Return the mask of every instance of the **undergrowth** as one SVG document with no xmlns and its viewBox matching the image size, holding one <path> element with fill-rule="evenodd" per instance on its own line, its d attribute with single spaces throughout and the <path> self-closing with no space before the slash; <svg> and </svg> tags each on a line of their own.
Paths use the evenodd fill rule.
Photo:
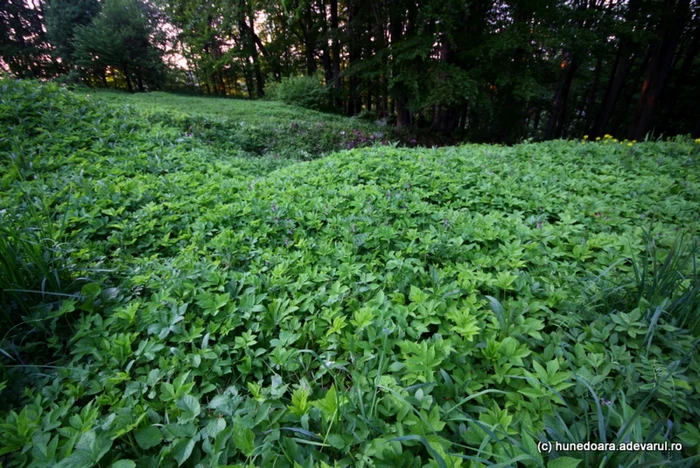
<svg viewBox="0 0 700 468">
<path fill-rule="evenodd" d="M 98 91 L 90 94 L 95 98 L 121 104 L 127 104 L 146 113 L 149 119 L 180 129 L 184 138 L 194 138 L 208 147 L 209 151 L 222 153 L 243 151 L 252 156 L 268 155 L 266 156 L 311 160 L 338 150 L 382 144 L 401 143 L 411 144 L 413 136 L 395 131 L 390 127 L 377 125 L 359 120 L 268 101 L 249 101 L 237 99 L 192 97 L 158 93 L 128 95 L 124 93 Z"/>
<path fill-rule="evenodd" d="M 561 141 L 505 147 L 477 145 L 432 150 L 374 146 L 336 153 L 311 162 L 254 151 L 232 142 L 218 123 L 188 135 L 180 114 L 173 117 L 73 95 L 52 85 L 3 81 L 0 85 L 0 124 L 9 130 L 0 142 L 0 226 L 3 230 L 3 301 L 21 312 L 12 316 L 28 333 L 36 318 L 60 330 L 61 339 L 3 332 L 0 456 L 5 466 L 442 466 L 696 466 L 700 455 L 700 363 L 698 359 L 697 235 L 700 192 L 697 164 L 700 146 L 686 139 L 630 145 Z M 667 450 L 542 450 L 543 443 L 677 443 Z M 260 102 L 260 114 L 294 111 Z M 42 346 L 53 349 L 51 360 L 39 359 Z M 33 215 L 26 211 L 27 199 L 42 207 Z M 257 103 L 245 103 L 253 120 Z M 203 106 L 222 107 L 201 98 Z M 211 144 L 202 134 L 215 132 Z"/>
</svg>

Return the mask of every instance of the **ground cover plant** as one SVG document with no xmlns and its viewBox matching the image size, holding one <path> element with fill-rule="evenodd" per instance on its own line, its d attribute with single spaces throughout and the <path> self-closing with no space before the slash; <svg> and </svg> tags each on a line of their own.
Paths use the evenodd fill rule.
<svg viewBox="0 0 700 468">
<path fill-rule="evenodd" d="M 351 119 L 338 115 L 324 113 L 272 101 L 251 101 L 238 99 L 212 98 L 171 94 L 158 92 L 135 94 L 94 90 L 90 90 L 88 94 L 122 105 L 126 103 L 144 112 L 149 119 L 182 129 L 187 134 L 212 146 L 213 151 L 243 151 L 253 155 L 265 155 L 306 159 L 313 159 L 336 150 L 367 146 L 377 143 L 386 144 L 390 141 L 399 141 L 403 144 L 415 144 L 416 136 L 382 125 L 355 118 Z"/>
<path fill-rule="evenodd" d="M 0 82 L 0 202 L 2 302 L 0 457 L 5 466 L 517 466 L 581 466 L 696 465 L 700 454 L 697 239 L 700 208 L 700 144 L 686 139 L 640 143 L 559 141 L 510 147 L 477 145 L 432 149 L 377 146 L 338 152 L 310 162 L 291 157 L 257 154 L 232 145 L 220 149 L 162 116 L 31 82 Z M 675 443 L 680 450 L 627 451 L 556 449 L 540 454 L 541 443 Z"/>
</svg>

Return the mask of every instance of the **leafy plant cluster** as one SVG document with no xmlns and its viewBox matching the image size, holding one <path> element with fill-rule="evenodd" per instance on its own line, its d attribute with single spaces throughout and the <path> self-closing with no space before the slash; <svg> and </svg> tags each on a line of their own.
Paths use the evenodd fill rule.
<svg viewBox="0 0 700 468">
<path fill-rule="evenodd" d="M 0 122 L 11 130 L 2 141 L 1 227 L 18 232 L 61 220 L 63 262 L 100 273 L 87 291 L 66 296 L 58 307 L 72 330 L 49 364 L 25 346 L 35 338 L 2 332 L 2 400 L 15 403 L 2 411 L 0 453 L 6 466 L 485 466 L 636 466 L 643 463 L 694 465 L 700 455 L 700 362 L 697 357 L 697 238 L 700 208 L 699 145 L 689 140 L 641 143 L 631 146 L 560 141 L 507 147 L 479 145 L 434 149 L 365 148 L 342 152 L 309 162 L 217 149 L 160 119 L 34 83 L 2 82 Z M 680 452 L 537 452 L 537 441 L 584 442 L 671 442 L 684 444 Z M 29 215 L 22 204 L 39 199 L 46 208 Z M 31 331 L 22 313 L 15 321 Z"/>
<path fill-rule="evenodd" d="M 281 82 L 268 85 L 266 90 L 268 97 L 288 104 L 316 110 L 329 110 L 332 106 L 330 90 L 320 82 L 317 78 L 310 76 L 301 76 L 299 77 L 290 77 L 284 78 Z"/>
</svg>

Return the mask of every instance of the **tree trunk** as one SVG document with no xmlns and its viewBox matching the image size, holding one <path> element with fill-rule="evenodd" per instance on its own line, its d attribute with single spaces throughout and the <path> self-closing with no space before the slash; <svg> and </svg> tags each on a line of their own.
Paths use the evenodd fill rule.
<svg viewBox="0 0 700 468">
<path fill-rule="evenodd" d="M 395 85 L 394 90 L 393 101 L 395 108 L 398 127 L 404 127 L 410 125 L 410 115 L 406 107 L 403 89 Z M 401 42 L 403 33 L 403 19 L 401 13 L 395 8 L 390 8 L 390 34 L 391 46 L 393 50 Z M 396 70 L 393 70 L 393 75 L 396 75 Z"/>
<path fill-rule="evenodd" d="M 431 129 L 433 131 L 449 135 L 457 128 L 459 117 L 459 110 L 453 107 L 440 105 L 434 107 L 433 119 Z M 440 54 L 440 60 L 447 63 L 450 63 L 452 58 L 452 48 L 448 38 L 444 34 L 439 41 L 441 41 Z"/>
<path fill-rule="evenodd" d="M 331 28 L 333 36 L 332 49 L 332 62 L 333 82 L 333 86 L 336 91 L 335 99 L 337 107 L 340 96 L 341 85 L 340 72 L 340 41 L 338 25 L 338 5 L 337 0 L 330 0 Z"/>
<path fill-rule="evenodd" d="M 246 83 L 246 87 L 248 95 L 248 99 L 255 99 L 255 86 L 253 74 L 251 71 L 250 57 L 246 57 L 244 61 L 245 65 L 244 70 L 244 78 Z"/>
<path fill-rule="evenodd" d="M 327 44 L 322 45 L 321 54 L 322 52 L 321 58 L 324 71 L 324 81 L 327 86 L 331 86 L 334 80 L 332 66 L 332 61 L 330 55 L 329 49 Z"/>
<path fill-rule="evenodd" d="M 258 53 L 255 40 L 256 36 L 254 26 L 254 16 L 252 11 L 248 11 L 249 23 L 250 52 L 253 63 L 254 71 L 255 75 L 257 96 L 260 97 L 264 96 L 264 89 L 265 85 L 263 76 L 261 70 Z"/>
<path fill-rule="evenodd" d="M 136 72 L 137 82 L 138 88 L 140 92 L 145 92 L 144 82 L 143 81 L 142 72 L 140 68 L 137 68 L 137 74 Z"/>
<path fill-rule="evenodd" d="M 304 43 L 306 63 L 307 73 L 308 76 L 312 76 L 316 74 L 317 67 L 315 59 L 315 41 L 311 31 L 313 24 L 313 20 L 311 8 L 311 2 L 308 2 L 304 11 L 304 20 L 302 23 L 302 32 Z"/>
<path fill-rule="evenodd" d="M 355 25 L 354 21 L 358 12 L 356 0 L 348 0 L 348 21 L 347 25 L 348 33 L 348 45 L 349 53 L 348 68 L 352 68 L 358 60 L 358 51 Z M 356 74 L 351 74 L 349 78 L 349 92 L 346 113 L 351 116 L 359 113 L 358 98 L 358 80 Z"/>
<path fill-rule="evenodd" d="M 372 91 L 374 86 L 374 82 L 370 79 L 368 82 L 366 94 L 366 111 L 371 112 L 374 95 Z"/>
<path fill-rule="evenodd" d="M 689 5 L 689 0 L 679 0 L 677 7 L 674 0 L 668 0 L 664 3 L 670 8 L 676 5 L 676 10 L 668 23 L 661 26 L 660 36 L 662 40 L 653 45 L 653 50 L 647 70 L 635 116 L 628 132 L 628 139 L 641 139 L 652 129 L 654 116 L 660 97 L 664 90 L 669 78 L 677 47 L 680 33 L 683 28 Z"/>
<path fill-rule="evenodd" d="M 632 79 L 627 82 L 620 95 L 620 101 L 622 102 L 622 106 L 609 125 L 610 133 L 613 134 L 618 134 L 618 130 L 622 125 L 629 114 L 629 110 L 632 104 L 637 89 L 641 80 L 643 71 L 647 68 L 651 54 L 651 47 L 648 47 L 641 62 L 638 73 L 632 75 Z"/>
<path fill-rule="evenodd" d="M 128 92 L 131 93 L 133 92 L 133 88 L 132 83 L 129 76 L 129 71 L 128 66 L 125 62 L 122 67 L 124 74 L 127 86 Z"/>
<path fill-rule="evenodd" d="M 552 109 L 545 134 L 545 139 L 560 138 L 562 134 L 566 112 L 567 101 L 574 75 L 579 65 L 574 58 L 569 57 L 564 59 L 562 66 L 566 71 L 561 79 L 554 97 Z"/>
<path fill-rule="evenodd" d="M 685 86 L 689 84 L 688 76 L 690 72 L 700 44 L 700 28 L 696 28 L 695 33 L 689 45 L 676 79 L 675 84 L 668 95 L 666 101 L 666 105 L 662 122 L 660 125 L 661 129 L 665 132 L 671 120 L 681 89 Z"/>
<path fill-rule="evenodd" d="M 386 49 L 386 44 L 385 31 L 387 26 L 382 2 L 373 2 L 373 9 L 375 16 L 374 26 L 375 50 L 375 54 L 382 54 L 380 64 L 381 74 L 377 80 L 376 97 L 376 105 L 377 115 L 381 118 L 386 117 L 387 107 L 387 90 L 388 88 L 386 79 L 387 67 L 388 64 L 386 55 L 384 53 Z"/>
<path fill-rule="evenodd" d="M 587 93 L 583 102 L 585 117 L 584 129 L 590 129 L 593 122 L 594 109 L 600 80 L 600 71 L 602 67 L 602 58 L 598 56 L 595 67 L 593 83 Z"/>
<path fill-rule="evenodd" d="M 332 59 L 330 55 L 329 38 L 328 17 L 325 2 L 324 0 L 318 0 L 317 4 L 322 16 L 321 21 L 321 32 L 322 36 L 321 55 L 321 60 L 324 71 L 324 79 L 326 86 L 331 86 L 333 80 Z"/>
<path fill-rule="evenodd" d="M 597 116 L 591 133 L 591 137 L 595 137 L 602 136 L 605 131 L 609 120 L 612 114 L 635 58 L 635 54 L 631 50 L 631 45 L 627 43 L 620 45 L 612 70 L 600 110 Z"/>
<path fill-rule="evenodd" d="M 628 75 L 637 56 L 638 48 L 630 38 L 626 37 L 621 37 L 606 89 L 601 106 L 590 132 L 591 137 L 603 136 L 614 109 L 620 97 Z M 641 5 L 641 0 L 629 0 L 626 20 L 631 23 L 636 22 L 638 13 Z"/>
</svg>

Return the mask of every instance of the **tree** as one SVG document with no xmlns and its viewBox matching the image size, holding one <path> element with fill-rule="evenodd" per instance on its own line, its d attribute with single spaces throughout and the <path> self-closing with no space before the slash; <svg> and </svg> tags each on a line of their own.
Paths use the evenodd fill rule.
<svg viewBox="0 0 700 468">
<path fill-rule="evenodd" d="M 89 83 L 107 82 L 108 76 L 127 89 L 144 89 L 162 80 L 162 51 L 184 57 L 189 70 L 172 69 L 170 83 L 189 86 L 207 94 L 263 97 L 266 85 L 293 76 L 309 75 L 331 90 L 335 112 L 376 115 L 399 126 L 479 141 L 514 143 L 526 138 L 547 139 L 610 133 L 638 139 L 651 131 L 668 133 L 700 133 L 700 110 L 694 103 L 700 99 L 700 2 L 696 0 L 133 0 L 47 0 L 45 29 L 54 49 L 44 40 L 42 0 L 0 0 L 0 51 L 4 68 L 17 76 L 48 76 L 78 68 Z M 160 42 L 157 24 L 167 24 L 172 38 L 167 48 Z M 61 60 L 56 67 L 49 60 L 51 52 Z"/>
<path fill-rule="evenodd" d="M 100 9 L 99 0 L 50 0 L 45 10 L 47 37 L 55 49 L 55 55 L 66 65 L 71 69 L 75 64 L 75 45 L 74 47 L 76 27 L 89 25 Z"/>
<path fill-rule="evenodd" d="M 671 75 L 673 68 L 681 32 L 684 28 L 688 16 L 690 4 L 689 0 L 664 0 L 664 9 L 658 27 L 657 37 L 649 46 L 650 59 L 646 71 L 636 111 L 628 132 L 628 139 L 642 139 L 651 129 L 654 122 L 653 118 L 658 106 L 661 96 L 665 89 Z"/>
<path fill-rule="evenodd" d="M 136 86 L 144 92 L 146 83 L 157 85 L 161 78 L 158 68 L 162 67 L 161 52 L 151 44 L 151 37 L 154 33 L 144 5 L 137 0 L 106 0 L 101 11 L 88 26 L 77 26 L 75 33 L 75 55 L 77 64 L 88 70 L 118 70 L 123 77 L 128 90 L 132 92 Z"/>
<path fill-rule="evenodd" d="M 0 0 L 0 67 L 20 78 L 44 78 L 54 76 L 58 70 L 51 60 L 51 50 L 46 38 L 43 26 L 43 3 L 39 0 L 30 1 L 22 0 Z"/>
</svg>

